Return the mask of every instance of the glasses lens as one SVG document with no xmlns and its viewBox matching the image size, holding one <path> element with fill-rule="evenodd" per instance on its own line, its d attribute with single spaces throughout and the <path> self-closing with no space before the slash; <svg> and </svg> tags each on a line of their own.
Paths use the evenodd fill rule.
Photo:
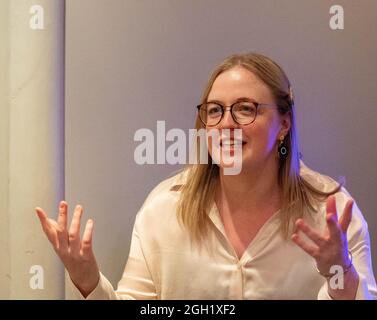
<svg viewBox="0 0 377 320">
<path fill-rule="evenodd" d="M 220 121 L 223 113 L 222 108 L 220 105 L 213 103 L 208 103 L 202 105 L 199 112 L 199 115 L 201 119 L 205 124 L 209 126 L 213 125 L 217 125 Z"/>
<path fill-rule="evenodd" d="M 235 104 L 233 108 L 233 115 L 236 121 L 240 124 L 248 124 L 254 121 L 256 117 L 257 109 L 256 105 L 254 103 L 250 102 L 240 102 L 236 104 Z"/>
</svg>

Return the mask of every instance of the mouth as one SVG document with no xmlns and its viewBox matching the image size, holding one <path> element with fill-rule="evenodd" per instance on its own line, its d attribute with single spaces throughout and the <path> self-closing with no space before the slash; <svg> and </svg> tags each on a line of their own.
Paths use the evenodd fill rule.
<svg viewBox="0 0 377 320">
<path fill-rule="evenodd" d="M 246 141 L 240 140 L 221 140 L 220 143 L 220 147 L 224 146 L 225 147 L 235 147 L 244 146 L 246 143 Z"/>
</svg>

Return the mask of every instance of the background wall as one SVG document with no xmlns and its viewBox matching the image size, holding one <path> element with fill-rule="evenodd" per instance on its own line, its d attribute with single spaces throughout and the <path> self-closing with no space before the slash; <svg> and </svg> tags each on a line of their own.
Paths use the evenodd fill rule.
<svg viewBox="0 0 377 320">
<path fill-rule="evenodd" d="M 8 22 L 8 0 L 4 1 L 0 1 L 0 40 L 1 44 L 0 48 L 0 64 L 1 68 L 0 77 L 0 155 L 0 177 L 6 177 L 9 167 L 8 157 L 9 139 L 9 130 L 8 119 L 9 115 L 8 104 L 8 91 L 9 87 L 8 78 L 9 51 Z M 0 253 L 9 252 L 8 231 L 9 218 L 7 213 L 8 207 L 8 179 L 0 179 Z M 5 299 L 9 297 L 9 277 L 3 276 L 1 275 L 9 275 L 10 271 L 10 259 L 4 259 L 0 265 L 0 298 Z"/>
<path fill-rule="evenodd" d="M 377 264 L 377 205 L 376 201 L 377 175 L 375 168 L 377 161 L 377 110 L 376 106 L 377 48 L 375 37 L 377 4 L 375 0 L 346 1 L 286 0 L 241 1 L 217 0 L 194 1 L 152 0 L 66 0 L 66 7 L 66 198 L 71 207 L 78 203 L 84 205 L 84 217 L 95 219 L 94 246 L 102 272 L 116 285 L 126 262 L 135 215 L 150 190 L 177 168 L 167 165 L 137 166 L 132 155 L 137 144 L 132 139 L 138 128 L 149 128 L 156 132 L 156 120 L 167 120 L 167 128 L 193 128 L 196 105 L 211 71 L 216 64 L 231 53 L 254 50 L 270 56 L 283 66 L 293 84 L 296 101 L 301 148 L 305 161 L 310 167 L 334 177 L 345 176 L 348 180 L 346 186 L 357 201 L 369 224 L 375 271 Z M 344 6 L 345 30 L 330 30 L 330 7 L 335 4 Z"/>
<path fill-rule="evenodd" d="M 65 297 L 64 276 L 64 268 L 43 234 L 34 210 L 37 205 L 41 205 L 49 212 L 56 207 L 56 203 L 64 197 L 64 38 L 64 0 L 38 0 L 39 22 L 44 21 L 43 26 L 34 29 L 36 22 L 31 13 L 36 1 L 32 0 L 20 0 L 14 1 L 0 0 L 0 250 L 1 254 L 0 265 L 0 299 L 61 299 Z"/>
</svg>

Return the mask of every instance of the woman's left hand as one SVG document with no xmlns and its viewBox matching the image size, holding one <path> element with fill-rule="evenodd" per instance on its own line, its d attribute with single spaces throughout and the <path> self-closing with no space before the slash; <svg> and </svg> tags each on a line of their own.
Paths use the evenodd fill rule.
<svg viewBox="0 0 377 320">
<path fill-rule="evenodd" d="M 335 196 L 328 196 L 326 203 L 326 220 L 327 226 L 323 236 L 321 234 L 310 226 L 302 219 L 298 219 L 296 222 L 296 230 L 292 235 L 292 239 L 295 243 L 316 260 L 317 267 L 321 274 L 327 275 L 330 274 L 330 268 L 335 265 L 343 266 L 343 271 L 351 262 L 348 253 L 347 230 L 352 218 L 352 209 L 354 201 L 351 199 L 346 203 L 343 214 L 339 220 L 337 214 Z M 302 231 L 306 236 L 315 243 L 311 244 L 304 240 L 299 236 L 298 231 Z"/>
</svg>

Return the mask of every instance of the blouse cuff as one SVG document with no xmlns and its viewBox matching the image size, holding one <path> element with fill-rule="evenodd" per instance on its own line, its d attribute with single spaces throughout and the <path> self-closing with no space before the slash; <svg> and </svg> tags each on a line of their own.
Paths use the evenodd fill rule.
<svg viewBox="0 0 377 320">
<path fill-rule="evenodd" d="M 367 300 L 371 299 L 368 288 L 366 279 L 363 275 L 359 274 L 359 281 L 357 291 L 356 293 L 355 300 Z M 327 280 L 322 287 L 320 289 L 318 295 L 318 300 L 335 300 L 329 295 L 328 290 L 328 285 Z"/>
<path fill-rule="evenodd" d="M 73 288 L 73 292 L 76 299 L 83 300 L 106 300 L 117 299 L 117 297 L 111 284 L 104 275 L 100 272 L 100 278 L 98 283 L 94 290 L 85 298 L 81 293 L 79 289 L 73 284 L 72 280 L 70 280 L 71 284 Z"/>
</svg>

